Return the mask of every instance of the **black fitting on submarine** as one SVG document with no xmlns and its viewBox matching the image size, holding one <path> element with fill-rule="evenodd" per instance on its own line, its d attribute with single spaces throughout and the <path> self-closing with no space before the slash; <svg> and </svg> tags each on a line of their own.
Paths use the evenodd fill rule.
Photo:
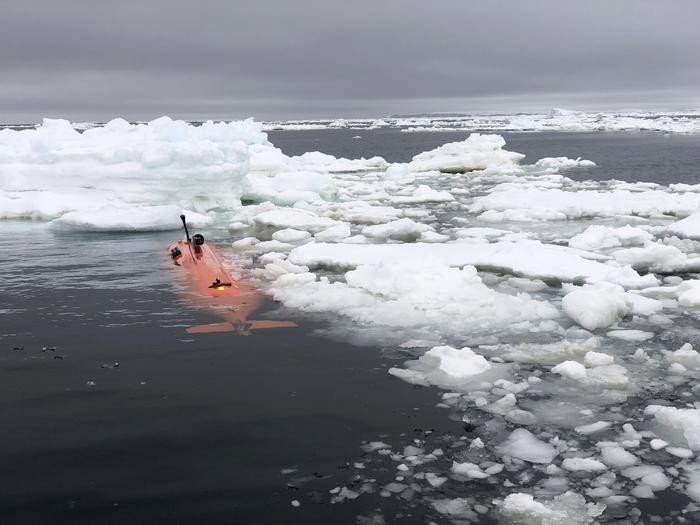
<svg viewBox="0 0 700 525">
<path fill-rule="evenodd" d="M 184 214 L 182 214 L 181 213 L 180 218 L 183 224 L 186 235 L 186 238 L 188 243 L 191 241 L 187 226 L 186 222 L 186 218 Z"/>
</svg>

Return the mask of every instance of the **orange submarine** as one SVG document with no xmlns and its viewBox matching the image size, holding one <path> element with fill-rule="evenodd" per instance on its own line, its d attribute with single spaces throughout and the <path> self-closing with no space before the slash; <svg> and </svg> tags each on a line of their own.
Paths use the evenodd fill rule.
<svg viewBox="0 0 700 525">
<path fill-rule="evenodd" d="M 261 329 L 297 327 L 296 323 L 289 321 L 261 320 L 251 320 L 247 319 L 261 306 L 264 296 L 243 280 L 233 278 L 229 272 L 222 264 L 213 247 L 205 243 L 204 235 L 199 234 L 189 235 L 185 215 L 180 215 L 185 230 L 186 240 L 180 240 L 170 244 L 167 249 L 174 265 L 183 271 L 186 284 L 185 291 L 186 300 L 191 304 L 210 311 L 223 322 L 194 326 L 186 329 L 187 333 L 194 334 L 224 332 L 234 332 L 240 335 L 250 335 L 251 330 Z"/>
</svg>

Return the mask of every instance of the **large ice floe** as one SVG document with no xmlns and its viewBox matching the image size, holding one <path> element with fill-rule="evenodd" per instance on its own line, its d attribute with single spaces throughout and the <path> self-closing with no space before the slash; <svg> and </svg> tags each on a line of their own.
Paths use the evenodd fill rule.
<svg viewBox="0 0 700 525">
<path fill-rule="evenodd" d="M 251 121 L 194 125 L 164 118 L 136 126 L 119 120 L 80 133 L 65 121 L 46 121 L 36 129 L 0 130 L 0 216 L 5 219 L 42 219 L 59 228 L 132 231 L 177 228 L 181 209 L 197 224 L 228 230 L 234 254 L 255 282 L 287 310 L 286 315 L 322 322 L 326 336 L 384 348 L 393 358 L 386 378 L 436 390 L 437 406 L 461 426 L 451 434 L 429 431 L 377 438 L 364 444 L 344 483 L 335 478 L 327 501 L 337 503 L 375 493 L 411 510 L 420 507 L 434 522 L 478 522 L 489 518 L 507 523 L 580 524 L 646 516 L 658 521 L 648 499 L 672 498 L 675 506 L 662 519 L 697 521 L 700 498 L 700 403 L 699 332 L 693 327 L 700 313 L 699 192 L 693 186 L 585 180 L 587 170 L 597 169 L 593 161 L 554 157 L 523 165 L 523 155 L 508 151 L 501 136 L 480 134 L 417 155 L 408 163 L 388 163 L 383 158 L 343 159 L 316 152 L 290 158 L 268 141 L 261 125 Z M 673 116 L 663 126 L 690 125 L 691 117 Z M 549 120 L 591 119 L 562 113 Z M 601 116 L 598 126 L 613 125 Z M 566 176 L 578 169 L 577 180 Z"/>
<path fill-rule="evenodd" d="M 554 108 L 548 112 L 532 114 L 469 114 L 448 116 L 439 114 L 428 115 L 417 117 L 385 117 L 381 119 L 346 119 L 324 120 L 273 121 L 265 123 L 265 129 L 270 130 L 352 129 L 398 128 L 405 132 L 451 132 L 463 130 L 475 130 L 495 132 L 530 132 L 553 131 L 582 132 L 617 131 L 646 131 L 670 133 L 700 133 L 700 112 L 588 112 Z"/>
</svg>

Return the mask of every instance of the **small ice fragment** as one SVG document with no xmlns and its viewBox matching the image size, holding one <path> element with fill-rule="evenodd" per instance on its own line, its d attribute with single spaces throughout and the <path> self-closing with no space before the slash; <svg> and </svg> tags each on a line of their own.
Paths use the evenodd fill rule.
<svg viewBox="0 0 700 525">
<path fill-rule="evenodd" d="M 667 446 L 668 446 L 668 442 L 665 441 L 660 439 L 652 439 L 650 442 L 650 447 L 654 450 L 658 450 L 662 449 Z"/>
<path fill-rule="evenodd" d="M 652 490 L 648 485 L 640 484 L 633 488 L 630 492 L 632 496 L 642 499 L 647 499 L 654 498 L 654 494 Z"/>
<path fill-rule="evenodd" d="M 426 473 L 425 478 L 432 487 L 437 488 L 443 485 L 448 479 L 447 477 L 438 476 L 437 474 L 433 473 Z"/>
<path fill-rule="evenodd" d="M 497 451 L 502 455 L 506 455 L 533 463 L 539 463 L 546 464 L 551 462 L 558 453 L 553 446 L 538 439 L 529 431 L 522 428 L 518 428 L 512 432 L 506 440 L 497 447 Z"/>
<path fill-rule="evenodd" d="M 614 360 L 613 356 L 603 353 L 592 351 L 588 351 L 584 357 L 584 365 L 587 367 L 592 367 L 603 366 L 613 364 Z"/>
<path fill-rule="evenodd" d="M 624 290 L 620 287 L 602 283 L 594 286 L 585 286 L 569 293 L 562 299 L 562 306 L 565 313 L 578 324 L 588 330 L 595 330 L 599 328 L 605 328 L 613 324 L 626 314 L 628 310 L 624 295 Z"/>
<path fill-rule="evenodd" d="M 609 466 L 615 468 L 625 468 L 630 467 L 638 462 L 638 458 L 634 455 L 619 446 L 607 446 L 602 448 L 601 453 L 603 462 Z"/>
<path fill-rule="evenodd" d="M 610 337 L 622 340 L 636 342 L 642 342 L 652 338 L 654 335 L 654 333 L 645 331 L 637 330 L 612 330 L 606 333 Z"/>
<path fill-rule="evenodd" d="M 669 446 L 664 450 L 668 453 L 672 455 L 680 458 L 685 459 L 689 458 L 693 456 L 693 451 L 686 448 L 680 447 L 673 447 Z"/>
<path fill-rule="evenodd" d="M 607 466 L 599 461 L 591 458 L 580 458 L 577 457 L 573 458 L 566 458 L 562 463 L 563 468 L 570 471 L 582 471 L 593 472 L 607 470 Z"/>
<path fill-rule="evenodd" d="M 473 439 L 470 444 L 470 448 L 477 448 L 479 449 L 484 448 L 485 445 L 481 439 L 477 437 L 478 438 Z"/>
<path fill-rule="evenodd" d="M 552 372 L 577 381 L 585 380 L 587 373 L 584 365 L 575 361 L 568 360 L 570 361 L 565 361 L 552 368 Z"/>
<path fill-rule="evenodd" d="M 575 431 L 581 434 L 587 435 L 604 430 L 610 427 L 612 423 L 605 421 L 600 421 L 593 423 L 576 427 L 575 426 Z"/>
<path fill-rule="evenodd" d="M 484 479 L 489 477 L 489 474 L 485 473 L 478 465 L 468 462 L 460 463 L 454 461 L 450 470 L 455 474 L 467 477 L 473 479 Z"/>
<path fill-rule="evenodd" d="M 373 441 L 375 442 L 370 442 L 362 445 L 361 449 L 365 452 L 373 452 L 382 449 L 389 449 L 391 446 L 381 441 Z"/>
</svg>

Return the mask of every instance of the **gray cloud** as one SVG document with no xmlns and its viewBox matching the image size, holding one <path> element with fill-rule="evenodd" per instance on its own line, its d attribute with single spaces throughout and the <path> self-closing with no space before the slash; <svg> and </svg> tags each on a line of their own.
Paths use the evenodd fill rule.
<svg viewBox="0 0 700 525">
<path fill-rule="evenodd" d="M 118 115 L 134 119 L 150 118 L 164 113 L 187 118 L 367 116 L 404 112 L 445 111 L 528 111 L 563 105 L 584 109 L 620 107 L 688 108 L 700 106 L 700 63 L 698 59 L 700 3 L 694 0 L 588 0 L 584 1 L 540 0 L 455 0 L 413 1 L 259 0 L 203 1 L 165 0 L 102 2 L 91 0 L 0 0 L 0 121 L 35 120 L 46 115 L 82 119 L 103 119 Z"/>
</svg>

